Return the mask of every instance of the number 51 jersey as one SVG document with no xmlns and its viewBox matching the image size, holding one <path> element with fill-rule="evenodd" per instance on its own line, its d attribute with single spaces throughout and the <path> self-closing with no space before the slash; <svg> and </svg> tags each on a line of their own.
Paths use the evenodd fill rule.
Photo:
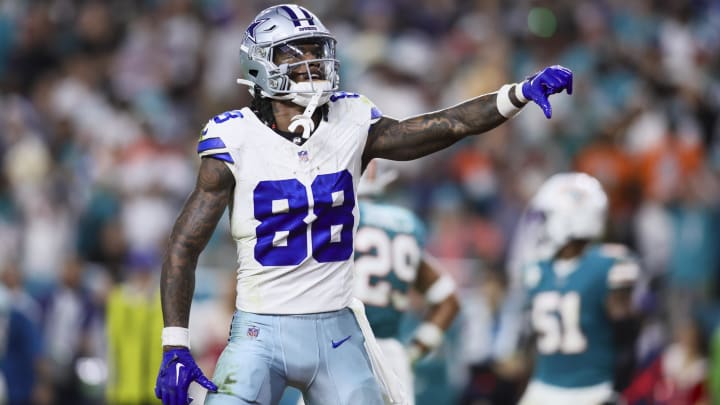
<svg viewBox="0 0 720 405">
<path fill-rule="evenodd" d="M 236 308 L 243 311 L 262 314 L 296 314 L 325 312 L 341 309 L 349 304 L 352 292 L 353 239 L 358 220 L 358 209 L 355 191 L 361 174 L 361 159 L 370 126 L 381 118 L 381 114 L 367 98 L 353 93 L 340 92 L 333 95 L 328 103 L 327 121 L 322 120 L 310 138 L 302 145 L 294 144 L 264 125 L 249 108 L 227 112 L 211 119 L 203 131 L 198 147 L 199 156 L 220 159 L 226 163 L 235 177 L 235 187 L 230 207 L 231 234 L 237 245 L 238 265 Z"/>
<path fill-rule="evenodd" d="M 532 327 L 537 334 L 537 354 L 532 378 L 554 386 L 569 388 L 586 387 L 612 381 L 615 350 L 613 340 L 612 324 L 607 312 L 607 299 L 611 289 L 623 286 L 633 286 L 639 274 L 639 267 L 627 249 L 620 245 L 599 244 L 588 247 L 585 252 L 573 262 L 543 261 L 526 269 L 525 280 L 531 312 Z"/>
</svg>

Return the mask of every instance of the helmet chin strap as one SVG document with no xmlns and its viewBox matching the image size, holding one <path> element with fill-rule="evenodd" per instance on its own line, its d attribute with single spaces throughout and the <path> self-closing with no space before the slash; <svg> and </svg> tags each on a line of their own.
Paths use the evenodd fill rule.
<svg viewBox="0 0 720 405">
<path fill-rule="evenodd" d="M 291 120 L 291 122 L 288 127 L 289 131 L 294 132 L 299 126 L 303 126 L 303 134 L 301 138 L 308 139 L 315 127 L 314 121 L 312 119 L 313 114 L 323 93 L 323 89 L 319 88 L 312 96 L 303 113 L 303 114 L 294 116 Z"/>
<path fill-rule="evenodd" d="M 326 93 L 330 85 L 329 81 L 318 81 L 315 85 L 317 89 L 309 99 L 307 89 L 313 88 L 313 83 L 310 82 L 292 83 L 291 90 L 302 90 L 281 96 L 269 95 L 262 90 L 262 95 L 266 97 L 278 100 L 288 100 L 298 105 L 306 107 L 303 113 L 292 117 L 291 122 L 288 129 L 292 132 L 300 126 L 304 127 L 302 138 L 308 139 L 313 131 L 315 126 L 312 116 L 319 103 L 325 104 L 331 96 Z M 255 83 L 249 80 L 239 78 L 235 81 L 241 85 L 245 85 L 249 87 L 252 95 Z"/>
<path fill-rule="evenodd" d="M 254 89 L 256 84 L 252 81 L 240 78 L 236 78 L 236 84 L 248 86 L 248 91 L 249 89 L 250 94 L 254 96 Z M 288 94 L 283 96 L 279 96 L 275 95 L 275 96 L 268 94 L 262 89 L 261 94 L 265 97 L 277 100 L 292 100 L 295 96 L 292 94 Z"/>
</svg>

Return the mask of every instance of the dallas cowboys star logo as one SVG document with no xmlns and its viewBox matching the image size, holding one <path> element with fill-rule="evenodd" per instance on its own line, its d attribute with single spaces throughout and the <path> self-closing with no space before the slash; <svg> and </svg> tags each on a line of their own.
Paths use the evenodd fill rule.
<svg viewBox="0 0 720 405">
<path fill-rule="evenodd" d="M 249 38 L 255 42 L 255 34 L 258 26 L 265 22 L 269 20 L 269 18 L 262 18 L 255 21 L 249 25 L 246 31 Z"/>
</svg>

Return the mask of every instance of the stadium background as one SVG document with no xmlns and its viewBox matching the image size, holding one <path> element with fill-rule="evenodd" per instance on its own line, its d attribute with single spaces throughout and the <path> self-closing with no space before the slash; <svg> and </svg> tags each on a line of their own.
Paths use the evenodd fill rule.
<svg viewBox="0 0 720 405">
<path fill-rule="evenodd" d="M 532 105 L 508 124 L 419 161 L 395 164 L 401 175 L 386 197 L 413 209 L 429 224 L 428 250 L 442 260 L 461 288 L 464 312 L 440 353 L 418 366 L 418 404 L 480 401 L 490 395 L 513 395 L 527 376 L 522 318 L 509 309 L 520 304 L 507 289 L 516 281 L 512 251 L 513 232 L 529 195 L 552 173 L 574 169 L 589 172 L 600 179 L 612 199 L 607 240 L 625 243 L 636 250 L 643 266 L 643 280 L 635 302 L 645 316 L 631 364 L 620 383 L 629 384 L 635 373 L 670 349 L 680 347 L 693 354 L 702 380 L 720 402 L 718 307 L 720 164 L 720 3 L 715 1 L 629 0 L 582 1 L 418 0 L 315 1 L 299 1 L 317 14 L 337 37 L 343 89 L 367 95 L 385 114 L 399 118 L 448 106 L 518 80 L 548 64 L 561 64 L 575 71 L 574 95 L 552 97 L 553 119 L 549 121 Z M 163 246 L 177 211 L 192 186 L 199 161 L 195 154 L 197 137 L 208 117 L 248 104 L 249 93 L 233 83 L 238 74 L 238 48 L 245 27 L 259 10 L 276 3 L 265 1 L 194 0 L 34 1 L 0 0 L 0 280 L 12 292 L 9 301 L 32 321 L 37 339 L 27 357 L 17 357 L 18 347 L 0 346 L 0 363 L 5 371 L 31 363 L 37 368 L 36 403 L 104 403 L 138 403 L 153 388 L 160 349 L 156 291 Z M 232 303 L 235 251 L 224 220 L 200 260 L 192 319 L 193 345 L 202 366 L 209 372 L 226 336 Z M 409 331 L 418 313 L 408 319 Z"/>
</svg>

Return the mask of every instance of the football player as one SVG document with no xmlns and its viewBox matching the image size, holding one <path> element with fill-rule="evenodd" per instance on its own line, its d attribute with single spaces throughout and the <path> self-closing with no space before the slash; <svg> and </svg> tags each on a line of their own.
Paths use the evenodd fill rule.
<svg viewBox="0 0 720 405">
<path fill-rule="evenodd" d="M 203 130 L 197 149 L 202 158 L 197 181 L 172 230 L 162 270 L 161 291 L 165 327 L 161 335 L 164 354 L 156 384 L 156 395 L 166 404 L 187 404 L 187 386 L 194 380 L 210 390 L 205 404 L 277 403 L 286 385 L 300 388 L 309 404 L 380 404 L 383 393 L 393 402 L 402 402 L 401 394 L 389 380 L 359 300 L 352 300 L 353 244 L 359 215 L 356 188 L 363 169 L 373 157 L 407 161 L 441 150 L 470 135 L 482 133 L 504 123 L 532 100 L 551 118 L 550 95 L 563 91 L 572 92 L 572 72 L 561 66 L 548 67 L 520 83 L 504 85 L 498 91 L 468 100 L 451 108 L 400 120 L 385 117 L 365 96 L 340 91 L 334 37 L 314 14 L 303 7 L 286 3 L 263 10 L 247 28 L 240 48 L 241 84 L 248 86 L 253 98 L 252 106 L 226 112 L 211 119 Z M 197 260 L 228 205 L 232 236 L 237 243 L 238 267 L 236 308 L 228 344 L 220 357 L 211 383 L 196 365 L 188 348 L 188 322 Z"/>
<path fill-rule="evenodd" d="M 405 208 L 380 202 L 375 199 L 395 176 L 393 171 L 382 168 L 382 161 L 374 160 L 369 165 L 358 187 L 360 220 L 355 239 L 355 267 L 354 296 L 363 301 L 368 319 L 386 361 L 398 376 L 409 404 L 414 404 L 414 390 L 412 365 L 442 343 L 445 332 L 459 312 L 459 304 L 453 280 L 449 275 L 441 273 L 437 262 L 424 253 L 425 227 L 417 216 Z M 399 329 L 403 315 L 409 308 L 408 292 L 412 288 L 423 296 L 430 308 L 407 347 L 399 342 Z"/>
<path fill-rule="evenodd" d="M 438 263 L 424 252 L 425 228 L 422 222 L 416 215 L 406 208 L 381 202 L 377 199 L 387 185 L 397 177 L 397 173 L 387 168 L 382 160 L 376 159 L 370 162 L 357 188 L 360 217 L 355 239 L 354 296 L 363 302 L 368 320 L 383 355 L 384 361 L 398 377 L 398 382 L 404 390 L 407 404 L 414 404 L 413 365 L 423 357 L 442 343 L 445 332 L 459 312 L 459 305 L 454 282 L 450 276 L 440 273 Z M 430 309 L 407 346 L 400 342 L 400 325 L 403 317 L 410 305 L 408 294 L 411 288 L 422 294 Z M 301 399 L 297 405 L 305 404 Z"/>
<path fill-rule="evenodd" d="M 613 375 L 615 364 L 615 328 L 633 317 L 631 299 L 633 287 L 639 277 L 639 266 L 625 246 L 596 242 L 603 234 L 606 219 L 607 197 L 601 185 L 595 178 L 583 173 L 561 173 L 551 177 L 542 185 L 531 201 L 523 221 L 533 223 L 524 230 L 534 229 L 538 261 L 529 265 L 523 273 L 533 331 L 536 336 L 536 353 L 532 378 L 520 402 L 521 405 L 549 404 L 560 405 L 596 405 L 613 401 Z"/>
</svg>

